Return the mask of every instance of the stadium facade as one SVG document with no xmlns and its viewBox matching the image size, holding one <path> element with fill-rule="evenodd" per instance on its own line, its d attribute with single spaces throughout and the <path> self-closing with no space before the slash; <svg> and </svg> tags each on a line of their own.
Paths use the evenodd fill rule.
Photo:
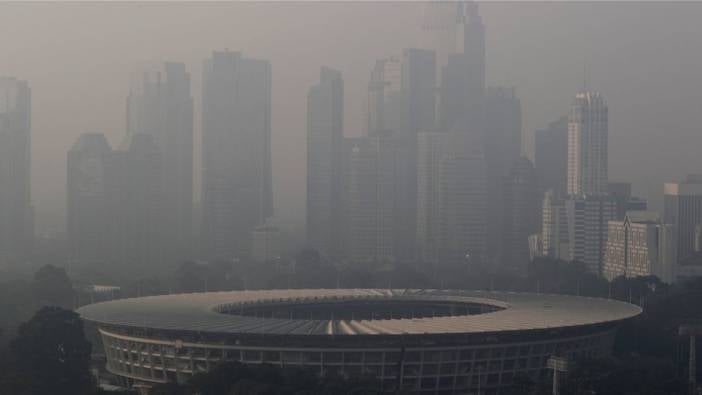
<svg viewBox="0 0 702 395">
<path fill-rule="evenodd" d="M 91 305 L 79 309 L 80 316 L 98 329 L 107 360 L 107 369 L 129 385 L 185 381 L 194 374 L 206 371 L 223 361 L 238 361 L 249 364 L 268 363 L 284 367 L 295 366 L 307 368 L 319 374 L 337 373 L 349 376 L 371 375 L 378 378 L 384 393 L 406 388 L 417 394 L 492 394 L 509 385 L 516 376 L 528 375 L 537 380 L 548 378 L 547 359 L 554 355 L 570 359 L 602 356 L 610 354 L 618 324 L 642 312 L 637 306 L 617 301 L 573 296 L 470 291 L 353 289 L 247 291 L 170 295 L 119 300 Z"/>
</svg>

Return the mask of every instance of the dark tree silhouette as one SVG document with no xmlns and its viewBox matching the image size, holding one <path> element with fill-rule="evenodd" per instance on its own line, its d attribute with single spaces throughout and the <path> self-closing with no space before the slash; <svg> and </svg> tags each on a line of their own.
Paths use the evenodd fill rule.
<svg viewBox="0 0 702 395">
<path fill-rule="evenodd" d="M 17 338 L 12 341 L 9 350 L 13 372 L 11 379 L 14 389 L 13 394 L 29 394 L 76 395 L 93 393 L 94 385 L 90 369 L 90 360 L 91 346 L 84 336 L 82 321 L 76 313 L 57 307 L 42 307 L 31 320 L 20 326 Z"/>
</svg>

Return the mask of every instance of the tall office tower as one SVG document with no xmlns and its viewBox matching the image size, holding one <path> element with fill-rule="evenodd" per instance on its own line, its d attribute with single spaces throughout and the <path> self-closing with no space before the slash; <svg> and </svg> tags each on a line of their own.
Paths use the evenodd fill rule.
<svg viewBox="0 0 702 395">
<path fill-rule="evenodd" d="M 25 262 L 28 256 L 33 236 L 33 216 L 31 202 L 30 191 L 31 115 L 31 92 L 27 82 L 8 77 L 0 77 L 0 266 L 6 266 Z"/>
<path fill-rule="evenodd" d="M 509 250 L 502 247 L 504 240 L 511 231 L 504 227 L 508 222 L 509 214 L 505 211 L 506 203 L 505 198 L 506 190 L 505 177 L 511 178 L 514 163 L 520 160 L 522 137 L 522 119 L 520 100 L 515 96 L 514 88 L 490 87 L 487 91 L 486 98 L 485 129 L 484 134 L 485 156 L 488 176 L 488 225 L 488 250 L 489 260 L 495 262 L 505 262 L 511 259 Z M 536 182 L 535 177 L 531 180 Z"/>
<path fill-rule="evenodd" d="M 323 66 L 320 72 L 320 81 L 309 89 L 307 100 L 307 241 L 309 246 L 319 251 L 323 256 L 339 260 L 342 254 L 342 237 L 341 230 L 342 222 L 341 197 L 344 192 L 343 175 L 343 80 L 340 72 Z"/>
<path fill-rule="evenodd" d="M 435 114 L 436 67 L 434 51 L 418 49 L 405 49 L 402 54 L 401 83 L 401 116 L 399 129 L 394 131 L 393 141 L 396 145 L 396 194 L 395 213 L 396 217 L 395 232 L 395 254 L 398 259 L 405 261 L 410 261 L 416 259 L 417 171 L 417 137 L 419 133 L 434 130 Z"/>
<path fill-rule="evenodd" d="M 600 93 L 583 92 L 577 94 L 571 108 L 568 129 L 568 169 L 567 192 L 571 196 L 592 195 L 603 195 L 607 193 L 608 171 L 608 108 Z"/>
<path fill-rule="evenodd" d="M 555 259 L 565 261 L 570 259 L 570 239 L 567 214 L 565 201 L 559 193 L 552 189 L 545 192 L 542 204 L 542 216 L 541 235 L 542 255 Z"/>
<path fill-rule="evenodd" d="M 422 26 L 423 33 L 421 43 L 421 48 L 436 50 L 437 58 L 437 64 L 441 66 L 445 65 L 448 59 L 449 54 L 458 52 L 462 52 L 462 48 L 458 49 L 456 45 L 460 42 L 462 45 L 463 40 L 458 40 L 457 35 L 459 31 L 463 34 L 463 29 L 459 29 L 459 25 L 463 23 L 463 4 L 459 2 L 448 2 L 437 0 L 424 3 Z M 437 78 L 440 78 L 441 68 L 437 68 Z"/>
<path fill-rule="evenodd" d="M 272 214 L 271 153 L 270 149 L 271 129 L 271 67 L 268 61 L 245 58 L 238 52 L 225 51 L 213 53 L 212 57 L 205 61 L 203 74 L 202 209 L 203 222 L 201 227 L 203 255 L 210 260 L 229 260 L 249 255 L 251 231 Z"/>
<path fill-rule="evenodd" d="M 632 277 L 655 275 L 665 282 L 670 283 L 674 280 L 673 271 L 675 263 L 675 245 L 673 235 L 673 226 L 662 223 L 658 214 L 653 212 L 639 211 L 629 211 L 623 220 L 608 221 L 608 235 L 604 263 L 604 277 L 610 281 L 619 276 Z"/>
<path fill-rule="evenodd" d="M 67 233 L 69 248 L 69 266 L 104 265 L 109 261 L 112 220 L 110 216 L 108 201 L 110 192 L 108 176 L 112 158 L 112 148 L 103 134 L 93 133 L 87 133 L 81 135 L 67 154 Z"/>
<path fill-rule="evenodd" d="M 163 158 L 164 218 L 164 238 L 167 245 L 167 259 L 177 261 L 191 258 L 193 239 L 192 223 L 193 219 L 193 101 L 190 89 L 190 75 L 182 63 L 165 62 L 135 76 L 127 101 L 127 137 L 142 133 L 151 135 Z"/>
<path fill-rule="evenodd" d="M 368 90 L 368 120 L 367 131 L 369 134 L 376 131 L 389 130 L 396 130 L 400 129 L 401 107 L 402 63 L 400 57 L 390 57 L 377 60 L 371 73 Z"/>
<path fill-rule="evenodd" d="M 439 132 L 423 132 L 418 134 L 417 199 L 417 239 L 418 257 L 423 263 L 437 264 L 440 256 L 440 224 L 440 202 L 439 179 L 441 164 L 448 151 L 448 134 Z"/>
<path fill-rule="evenodd" d="M 568 161 L 568 117 L 563 117 L 558 120 L 550 123 L 546 129 L 535 130 L 535 143 L 534 162 L 536 170 L 540 193 L 544 193 L 550 189 L 562 194 L 566 193 Z"/>
<path fill-rule="evenodd" d="M 442 68 L 440 84 L 439 123 L 439 128 L 446 131 L 452 129 L 459 120 L 463 119 L 465 123 L 472 125 L 476 130 L 481 132 L 483 119 L 485 86 L 485 30 L 475 2 L 459 3 L 457 42 L 457 53 L 449 54 L 447 62 Z"/>
<path fill-rule="evenodd" d="M 677 241 L 676 245 L 678 260 L 682 261 L 695 255 L 695 239 L 696 229 L 698 225 L 702 224 L 702 175 L 689 175 L 683 181 L 675 183 L 666 183 L 664 186 L 664 223 L 673 225 Z"/>
<path fill-rule="evenodd" d="M 163 158 L 151 134 L 137 133 L 130 136 L 119 149 L 112 152 L 106 175 L 110 229 L 111 259 L 118 265 L 113 269 L 115 274 L 154 273 L 161 272 L 174 263 L 167 260 L 165 249 L 164 216 L 167 215 L 165 209 L 165 190 L 163 186 Z"/>
<path fill-rule="evenodd" d="M 444 262 L 481 264 L 486 261 L 487 247 L 487 174 L 483 148 L 479 140 L 462 130 L 454 130 L 449 137 L 449 153 L 441 160 L 439 172 L 440 222 L 441 254 Z"/>
<path fill-rule="evenodd" d="M 530 260 L 529 237 L 537 232 L 539 228 L 539 202 L 535 170 L 531 161 L 525 157 L 520 157 L 513 165 L 509 176 L 505 177 L 504 216 L 503 236 L 501 245 L 505 252 L 502 256 L 502 269 L 506 272 L 524 276 L 528 274 L 528 267 Z M 494 219 L 490 217 L 490 222 Z"/>
<path fill-rule="evenodd" d="M 355 262 L 380 263 L 395 260 L 395 234 L 394 230 L 395 218 L 395 156 L 396 146 L 391 131 L 378 131 L 367 137 L 349 139 L 348 145 L 351 149 L 348 170 L 349 206 L 349 258 Z"/>
<path fill-rule="evenodd" d="M 609 196 L 615 200 L 617 207 L 617 219 L 623 221 L 628 211 L 647 211 L 647 201 L 644 199 L 632 197 L 631 188 L 631 183 L 625 182 L 608 182 L 607 189 Z"/>
<path fill-rule="evenodd" d="M 463 49 L 463 54 L 467 55 L 468 63 L 468 69 L 470 85 L 471 90 L 482 93 L 485 89 L 485 29 L 479 11 L 478 3 L 472 2 L 463 2 L 463 13 L 459 18 L 459 28 L 463 30 L 462 35 L 459 29 L 459 40 L 457 45 Z"/>
<path fill-rule="evenodd" d="M 612 198 L 605 196 L 584 196 L 582 197 L 570 197 L 566 202 L 566 208 L 569 232 L 569 245 L 570 251 L 569 260 L 583 263 L 590 272 L 598 275 L 602 275 L 604 256 L 607 240 L 608 222 L 616 218 L 616 203 Z"/>
</svg>

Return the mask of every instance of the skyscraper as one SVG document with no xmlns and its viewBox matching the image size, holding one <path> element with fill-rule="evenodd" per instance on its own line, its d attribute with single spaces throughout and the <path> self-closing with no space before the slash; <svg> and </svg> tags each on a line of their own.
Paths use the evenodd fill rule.
<svg viewBox="0 0 702 395">
<path fill-rule="evenodd" d="M 368 89 L 368 118 L 367 133 L 384 130 L 396 130 L 400 129 L 401 107 L 402 63 L 399 57 L 389 57 L 377 60 L 371 72 Z"/>
<path fill-rule="evenodd" d="M 550 123 L 546 129 L 535 130 L 535 146 L 534 159 L 540 193 L 544 193 L 551 188 L 561 194 L 565 194 L 567 182 L 568 156 L 568 117 L 563 117 L 558 120 Z"/>
<path fill-rule="evenodd" d="M 567 193 L 574 196 L 587 195 L 603 195 L 607 193 L 608 171 L 608 107 L 601 95 L 593 92 L 582 92 L 577 95 L 571 107 L 568 129 L 568 170 Z"/>
<path fill-rule="evenodd" d="M 511 185 L 505 182 L 505 178 L 511 181 L 513 167 L 520 159 L 522 139 L 522 116 L 520 100 L 516 97 L 514 88 L 496 87 L 489 87 L 486 94 L 484 144 L 488 186 L 487 198 L 488 214 L 488 254 L 491 261 L 497 262 L 509 260 L 510 253 L 503 244 L 511 230 L 505 227 L 509 222 L 509 215 L 505 208 L 507 204 L 505 197 Z M 536 182 L 535 177 L 530 177 L 531 182 Z"/>
<path fill-rule="evenodd" d="M 478 11 L 478 4 L 471 2 L 457 4 L 457 34 L 456 53 L 448 55 L 447 63 L 442 68 L 440 85 L 439 124 L 440 129 L 446 131 L 452 129 L 455 123 L 462 119 L 463 121 L 473 125 L 477 132 L 482 132 L 485 86 L 485 29 Z"/>
<path fill-rule="evenodd" d="M 440 228 L 441 252 L 445 262 L 462 263 L 484 263 L 487 255 L 487 173 L 483 147 L 480 140 L 460 129 L 450 132 L 448 153 L 441 161 L 439 172 Z"/>
<path fill-rule="evenodd" d="M 396 257 L 395 244 L 395 202 L 396 180 L 395 167 L 397 146 L 393 139 L 393 131 L 378 131 L 366 137 L 348 139 L 347 146 L 351 149 L 348 170 L 349 206 L 348 210 L 349 240 L 349 258 L 355 262 L 378 263 L 394 261 Z"/>
<path fill-rule="evenodd" d="M 396 258 L 406 261 L 414 259 L 416 254 L 417 176 L 417 137 L 420 132 L 430 131 L 434 130 L 435 116 L 436 63 L 434 51 L 419 49 L 405 49 L 402 54 L 401 83 L 401 115 L 399 129 L 394 131 L 393 141 L 396 145 L 396 165 L 395 242 Z"/>
<path fill-rule="evenodd" d="M 539 206 L 535 169 L 531 161 L 525 157 L 520 157 L 513 165 L 509 175 L 505 177 L 504 216 L 503 236 L 501 245 L 505 252 L 502 256 L 502 269 L 507 272 L 519 275 L 527 275 L 530 258 L 529 241 L 529 236 L 536 233 L 540 227 L 538 222 L 540 218 L 538 210 Z M 495 220 L 490 216 L 490 221 Z"/>
<path fill-rule="evenodd" d="M 569 247 L 570 251 L 569 256 L 569 261 L 576 261 L 584 264 L 588 271 L 594 274 L 602 275 L 608 230 L 608 222 L 616 218 L 616 202 L 608 196 L 585 196 L 575 197 L 571 196 L 566 202 L 566 209 L 568 221 Z"/>
<path fill-rule="evenodd" d="M 193 240 L 192 222 L 193 218 L 193 101 L 190 89 L 190 75 L 182 63 L 165 62 L 136 75 L 127 100 L 127 138 L 133 135 L 142 133 L 151 135 L 163 159 L 164 217 L 164 239 L 167 245 L 168 259 L 173 261 L 187 259 L 191 256 L 191 248 Z"/>
<path fill-rule="evenodd" d="M 87 133 L 80 136 L 67 154 L 67 233 L 69 248 L 69 266 L 83 266 L 87 265 L 104 264 L 110 259 L 111 223 L 108 204 L 110 189 L 108 177 L 111 171 L 107 168 L 111 165 L 112 153 L 112 148 L 103 134 L 93 133 Z"/>
<path fill-rule="evenodd" d="M 668 225 L 661 223 L 658 213 L 642 211 L 632 211 L 627 213 L 623 220 L 608 221 L 608 235 L 605 255 L 603 275 L 610 281 L 619 276 L 632 277 L 655 275 L 666 283 L 670 283 L 674 280 L 673 271 L 675 263 L 675 249 L 672 225 Z"/>
<path fill-rule="evenodd" d="M 27 259 L 33 235 L 33 217 L 30 192 L 31 116 L 31 92 L 27 82 L 8 77 L 0 77 L 0 266 L 22 263 Z"/>
<path fill-rule="evenodd" d="M 439 194 L 440 248 L 444 261 L 482 263 L 487 259 L 487 168 L 485 154 L 485 31 L 475 3 L 462 3 L 458 5 L 457 53 L 449 55 L 447 63 L 443 68 L 441 76 L 438 131 L 447 133 L 448 149 L 439 166 Z"/>
<path fill-rule="evenodd" d="M 163 186 L 163 157 L 151 134 L 139 133 L 130 135 L 119 149 L 112 152 L 106 175 L 111 252 L 110 259 L 115 264 L 111 271 L 114 275 L 153 274 L 161 272 L 174 263 L 167 259 L 165 239 L 165 194 Z"/>
<path fill-rule="evenodd" d="M 560 194 L 551 189 L 544 193 L 544 197 L 542 201 L 542 214 L 541 235 L 542 255 L 555 259 L 565 261 L 570 259 L 570 239 L 567 214 L 565 201 Z"/>
<path fill-rule="evenodd" d="M 676 245 L 678 260 L 684 260 L 696 254 L 695 247 L 696 229 L 702 222 L 702 176 L 698 175 L 689 175 L 683 181 L 675 183 L 666 183 L 664 186 L 664 223 L 673 225 L 677 241 Z"/>
<path fill-rule="evenodd" d="M 205 61 L 203 77 L 202 206 L 203 221 L 201 230 L 203 255 L 209 259 L 232 259 L 249 255 L 251 231 L 272 214 L 271 153 L 270 149 L 271 127 L 271 66 L 268 61 L 245 58 L 240 53 L 228 51 L 213 52 L 212 57 Z"/>
<path fill-rule="evenodd" d="M 437 264 L 440 256 L 440 228 L 441 224 L 440 215 L 440 197 L 439 180 L 441 164 L 448 152 L 448 133 L 436 132 L 423 132 L 418 134 L 417 209 L 417 244 L 419 260 L 425 263 Z"/>
<path fill-rule="evenodd" d="M 632 197 L 631 188 L 631 183 L 625 182 L 608 182 L 608 194 L 616 201 L 617 209 L 617 220 L 624 220 L 627 211 L 647 211 L 647 201 L 644 199 Z"/>
<path fill-rule="evenodd" d="M 343 180 L 343 80 L 340 72 L 327 67 L 322 67 L 320 73 L 320 81 L 309 89 L 307 100 L 307 241 L 309 246 L 318 250 L 323 256 L 338 259 L 342 254 L 342 215 L 341 204 L 344 185 Z"/>
</svg>

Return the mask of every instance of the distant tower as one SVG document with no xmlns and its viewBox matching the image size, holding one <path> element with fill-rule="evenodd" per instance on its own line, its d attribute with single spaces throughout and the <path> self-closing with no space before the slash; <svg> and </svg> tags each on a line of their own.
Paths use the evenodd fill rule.
<svg viewBox="0 0 702 395">
<path fill-rule="evenodd" d="M 108 201 L 111 253 L 110 257 L 118 265 L 113 268 L 112 274 L 136 273 L 153 274 L 163 271 L 171 263 L 165 253 L 165 195 L 163 185 L 163 158 L 151 134 L 138 133 L 129 136 L 120 149 L 113 151 L 107 169 L 106 179 Z"/>
<path fill-rule="evenodd" d="M 137 73 L 127 100 L 127 137 L 140 133 L 151 135 L 163 159 L 163 175 L 165 223 L 164 228 L 169 260 L 177 261 L 190 258 L 193 239 L 192 223 L 193 217 L 193 103 L 190 87 L 190 75 L 182 63 L 165 62 L 157 65 L 141 73 Z"/>
<path fill-rule="evenodd" d="M 418 134 L 417 199 L 417 238 L 418 258 L 425 263 L 437 264 L 440 254 L 440 198 L 439 181 L 441 165 L 448 151 L 448 134 L 439 132 L 424 132 Z"/>
<path fill-rule="evenodd" d="M 211 260 L 231 260 L 249 256 L 251 231 L 272 215 L 273 207 L 271 161 L 271 66 L 268 61 L 246 58 L 237 52 L 223 51 L 213 53 L 212 57 L 205 61 L 203 77 L 202 146 L 202 211 L 201 246 L 204 257 Z"/>
<path fill-rule="evenodd" d="M 15 264 L 24 263 L 28 257 L 30 247 L 33 236 L 33 216 L 30 193 L 31 151 L 31 92 L 27 82 L 7 77 L 0 77 L 0 267 Z"/>
<path fill-rule="evenodd" d="M 511 178 L 514 164 L 520 161 L 522 137 L 522 118 L 521 103 L 515 92 L 514 88 L 500 87 L 489 87 L 486 94 L 484 144 L 488 186 L 488 234 L 488 253 L 491 261 L 498 262 L 509 258 L 509 251 L 503 247 L 504 237 L 512 231 L 504 226 L 509 222 L 509 214 L 505 210 L 506 196 L 509 192 L 509 184 L 505 183 L 505 177 Z M 535 176 L 530 181 L 536 182 Z"/>
<path fill-rule="evenodd" d="M 486 259 L 487 247 L 487 171 L 483 148 L 480 140 L 460 129 L 450 132 L 447 155 L 442 158 L 439 171 L 440 225 L 441 253 L 446 261 L 457 263 L 484 263 Z"/>
<path fill-rule="evenodd" d="M 510 273 L 524 276 L 528 274 L 528 266 L 530 258 L 529 243 L 529 236 L 536 233 L 540 227 L 538 222 L 540 218 L 538 210 L 539 206 L 535 169 L 531 161 L 525 157 L 520 157 L 514 164 L 509 175 L 505 179 L 505 183 L 503 241 L 502 246 L 505 251 L 502 261 L 504 270 Z"/>
<path fill-rule="evenodd" d="M 402 80 L 402 64 L 399 57 L 389 57 L 377 60 L 371 72 L 368 89 L 368 108 L 367 133 L 371 133 L 382 130 L 397 130 L 400 126 L 400 113 L 401 99 L 400 95 Z"/>
<path fill-rule="evenodd" d="M 702 222 L 702 176 L 698 175 L 688 175 L 682 182 L 668 183 L 664 184 L 664 223 L 673 225 L 677 242 L 677 255 L 680 260 L 685 260 L 690 258 L 696 254 L 695 247 L 695 243 L 697 228 Z"/>
<path fill-rule="evenodd" d="M 67 162 L 67 234 L 69 249 L 69 266 L 80 265 L 105 264 L 109 259 L 109 243 L 112 238 L 109 230 L 113 223 L 110 219 L 108 202 L 110 190 L 108 176 L 112 153 L 112 149 L 104 135 L 96 133 L 82 134 L 68 152 Z"/>
<path fill-rule="evenodd" d="M 341 238 L 342 216 L 341 203 L 343 191 L 343 99 L 344 91 L 343 80 L 340 72 L 327 67 L 322 67 L 320 73 L 320 81 L 309 89 L 307 100 L 307 241 L 309 246 L 317 250 L 325 257 L 339 258 L 341 254 Z"/>
<path fill-rule="evenodd" d="M 587 92 L 577 94 L 571 108 L 568 129 L 568 169 L 567 192 L 571 196 L 592 195 L 603 195 L 607 193 L 608 171 L 608 108 L 606 103 L 599 93 Z"/>
<path fill-rule="evenodd" d="M 396 145 L 391 131 L 378 131 L 366 137 L 347 139 L 347 146 L 350 150 L 349 155 L 348 179 L 349 209 L 349 257 L 355 262 L 380 263 L 395 260 L 395 159 Z"/>
</svg>

